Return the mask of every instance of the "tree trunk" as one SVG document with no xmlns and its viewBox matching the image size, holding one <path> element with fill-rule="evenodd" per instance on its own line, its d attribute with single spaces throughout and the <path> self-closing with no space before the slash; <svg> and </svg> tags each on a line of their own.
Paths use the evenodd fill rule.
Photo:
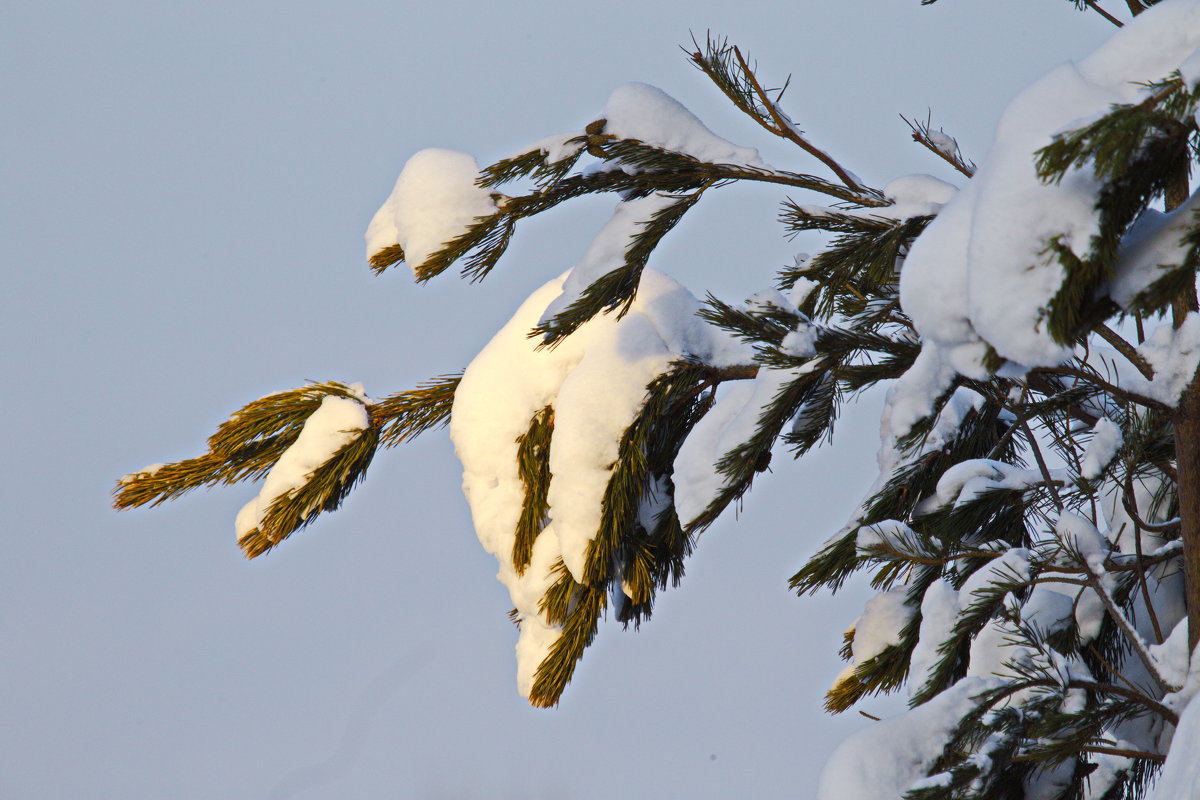
<svg viewBox="0 0 1200 800">
<path fill-rule="evenodd" d="M 1188 631 L 1189 653 L 1200 641 L 1200 379 L 1194 378 L 1181 399 L 1175 421 L 1175 443 L 1178 478 L 1178 496 L 1184 564 L 1185 594 L 1188 616 Z"/>
</svg>

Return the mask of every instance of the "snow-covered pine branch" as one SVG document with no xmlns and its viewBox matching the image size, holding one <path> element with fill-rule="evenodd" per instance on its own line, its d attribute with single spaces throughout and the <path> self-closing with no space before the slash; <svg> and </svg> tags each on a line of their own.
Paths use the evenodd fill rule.
<svg viewBox="0 0 1200 800">
<path fill-rule="evenodd" d="M 391 446 L 448 422 L 477 536 L 497 561 L 518 628 L 517 686 L 534 706 L 555 706 L 609 609 L 626 626 L 649 619 L 657 592 L 679 583 L 698 534 L 741 500 L 782 449 L 799 456 L 834 437 L 839 409 L 872 386 L 886 387 L 875 482 L 844 525 L 823 542 L 790 582 L 797 593 L 840 589 L 854 573 L 866 573 L 876 591 L 844 637 L 846 667 L 827 694 L 827 708 L 839 713 L 869 695 L 907 688 L 910 711 L 868 726 L 832 756 L 817 792 L 821 800 L 1191 797 L 1200 780 L 1200 513 L 1200 318 L 1196 298 L 1200 221 L 1187 177 L 1197 157 L 1200 94 L 1200 0 L 1167 0 L 1136 11 L 1106 45 L 1033 81 L 1003 113 L 991 149 L 976 167 L 953 139 L 927 122 L 909 123 L 914 137 L 955 171 L 946 178 L 903 174 L 875 188 L 810 140 L 740 49 L 712 36 L 687 54 L 734 107 L 767 132 L 795 144 L 815 175 L 769 165 L 756 150 L 722 139 L 664 91 L 640 83 L 619 87 L 597 115 L 572 132 L 544 138 L 481 169 L 472 155 L 430 149 L 413 154 L 367 232 L 367 255 L 376 272 L 406 261 L 422 282 L 459 263 L 464 277 L 479 281 L 496 268 L 520 221 L 586 194 L 615 194 L 615 209 L 574 268 L 536 290 L 465 370 L 376 401 L 347 383 L 316 384 L 254 401 L 222 424 L 201 457 L 143 469 L 117 484 L 116 506 L 155 505 L 201 486 L 266 478 L 236 525 L 247 555 L 258 555 L 339 502 L 363 475 L 379 442 Z M 656 248 L 704 198 L 733 182 L 785 187 L 784 232 L 824 234 L 821 250 L 747 284 L 744 301 L 697 297 L 660 269 Z M 1080 7 L 1121 21 L 1090 1 Z"/>
</svg>

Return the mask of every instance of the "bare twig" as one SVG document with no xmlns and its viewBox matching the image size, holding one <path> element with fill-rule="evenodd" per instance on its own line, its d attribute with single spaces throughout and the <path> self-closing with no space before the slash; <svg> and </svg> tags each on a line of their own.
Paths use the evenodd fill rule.
<svg viewBox="0 0 1200 800">
<path fill-rule="evenodd" d="M 1173 725 L 1178 725 L 1178 715 L 1168 707 L 1139 691 L 1111 684 L 1106 684 L 1090 681 L 1073 679 L 1067 684 L 1069 688 L 1079 688 L 1104 693 L 1116 695 L 1140 704 L 1154 711 Z"/>
<path fill-rule="evenodd" d="M 1118 399 L 1155 409 L 1166 413 L 1172 410 L 1159 400 L 1122 388 L 1102 378 L 1098 375 L 1090 373 L 1082 369 L 1065 365 L 1060 365 L 1055 367 L 1038 367 L 1037 372 L 1069 376 L 1088 382 L 1109 393 Z"/>
<path fill-rule="evenodd" d="M 1102 754 L 1106 754 L 1131 758 L 1139 758 L 1157 761 L 1165 761 L 1166 756 L 1161 754 L 1122 748 L 1099 746 L 1082 746 L 1079 751 Z"/>
<path fill-rule="evenodd" d="M 1085 0 L 1087 5 L 1115 26 L 1118 27 L 1123 27 L 1124 24 L 1118 19 L 1102 8 L 1093 0 Z"/>
<path fill-rule="evenodd" d="M 1096 333 L 1130 361 L 1147 380 L 1154 380 L 1154 370 L 1141 354 L 1128 342 L 1107 326 L 1102 324 L 1096 329 Z"/>
<path fill-rule="evenodd" d="M 829 155 L 809 142 L 780 112 L 776 104 L 761 86 L 755 74 L 746 61 L 739 48 L 735 46 L 733 52 L 742 71 L 774 123 L 774 128 L 760 121 L 764 128 L 795 143 L 830 168 L 845 185 L 855 191 L 860 192 L 868 190 L 836 161 Z"/>
<path fill-rule="evenodd" d="M 1084 557 L 1079 562 L 1093 591 L 1097 594 L 1116 623 L 1121 629 L 1132 648 L 1142 662 L 1148 673 L 1154 680 L 1161 692 L 1165 694 L 1179 689 L 1170 685 L 1161 675 L 1155 663 L 1146 649 L 1144 641 L 1128 621 L 1102 583 L 1099 577 Z"/>
<path fill-rule="evenodd" d="M 963 158 L 958 148 L 957 141 L 952 139 L 955 145 L 955 152 L 947 152 L 932 139 L 930 122 L 922 123 L 908 119 L 904 115 L 900 115 L 902 120 L 911 128 L 912 139 L 949 164 L 960 173 L 969 178 L 975 174 L 977 168 L 974 163 Z"/>
<path fill-rule="evenodd" d="M 1026 421 L 1022 420 L 1020 423 L 1044 479 L 1044 483 L 1050 488 L 1052 500 L 1060 514 L 1064 509 L 1064 505 L 1056 487 L 1062 482 L 1056 482 L 1052 477 L 1040 449 L 1035 436 Z"/>
</svg>

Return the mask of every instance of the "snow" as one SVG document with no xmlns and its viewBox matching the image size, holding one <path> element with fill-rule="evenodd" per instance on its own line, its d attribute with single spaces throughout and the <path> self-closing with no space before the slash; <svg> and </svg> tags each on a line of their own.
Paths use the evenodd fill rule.
<svg viewBox="0 0 1200 800">
<path fill-rule="evenodd" d="M 1124 388 L 1152 398 L 1172 407 L 1176 405 L 1200 364 L 1200 315 L 1191 311 L 1177 329 L 1169 325 L 1158 326 L 1138 351 L 1155 371 L 1153 380 L 1130 378 L 1123 381 Z"/>
<path fill-rule="evenodd" d="M 603 494 L 618 454 L 620 439 L 644 402 L 645 386 L 683 355 L 707 359 L 737 348 L 724 333 L 703 323 L 695 314 L 700 304 L 689 292 L 667 276 L 647 268 L 643 273 L 639 291 L 629 313 L 619 320 L 613 315 L 600 315 L 551 348 L 541 348 L 528 335 L 570 279 L 567 274 L 551 281 L 533 293 L 467 368 L 456 391 L 449 430 L 463 469 L 463 487 L 481 545 L 499 561 L 498 579 L 507 587 L 521 623 L 517 649 L 519 692 L 528 697 L 536 668 L 560 633 L 540 612 L 539 602 L 556 579 L 553 567 L 560 557 L 576 580 L 582 580 L 589 545 L 599 528 Z M 532 564 L 520 575 L 511 562 L 516 525 L 525 496 L 517 468 L 517 439 L 527 431 L 532 417 L 549 404 L 555 409 L 549 459 L 548 523 L 535 540 Z"/>
<path fill-rule="evenodd" d="M 357 439 L 371 425 L 366 408 L 359 400 L 337 395 L 326 395 L 319 406 L 306 420 L 295 442 L 287 448 L 269 472 L 257 496 L 244 505 L 236 517 L 235 525 L 238 541 L 242 540 L 258 527 L 275 500 L 292 492 L 306 484 L 314 472 L 331 459 L 343 448 Z"/>
<path fill-rule="evenodd" d="M 706 415 L 697 423 L 682 445 L 673 466 L 673 478 L 675 482 L 675 507 L 680 520 L 685 527 L 700 516 L 724 486 L 724 476 L 717 472 L 715 465 L 724 454 L 741 442 L 737 440 L 741 431 L 726 435 L 735 421 L 750 404 L 755 394 L 755 384 L 751 381 L 741 381 L 719 387 L 717 399 Z"/>
<path fill-rule="evenodd" d="M 609 272 L 626 265 L 626 253 L 634 238 L 644 230 L 644 224 L 658 211 L 668 207 L 677 199 L 661 193 L 654 193 L 648 196 L 618 203 L 611 218 L 594 238 L 581 259 L 567 276 L 562 292 L 545 310 L 539 323 L 545 324 L 576 301 L 588 286 Z"/>
<path fill-rule="evenodd" d="M 875 210 L 876 214 L 881 211 L 891 218 L 902 219 L 935 214 L 957 194 L 959 187 L 926 174 L 912 174 L 893 179 L 882 190 L 885 197 L 893 203 L 891 207 Z"/>
<path fill-rule="evenodd" d="M 958 592 L 945 579 L 938 578 L 926 589 L 921 605 L 922 619 L 917 642 L 910 659 L 909 688 L 910 697 L 920 691 L 932 676 L 932 670 L 941 657 L 938 648 L 949 639 L 957 620 L 960 608 Z"/>
<path fill-rule="evenodd" d="M 1064 629 L 1073 621 L 1075 613 L 1075 594 L 1066 594 L 1053 587 L 1054 584 L 1041 583 L 1034 586 L 1028 598 L 1021 604 L 1020 615 L 1023 622 L 1034 627 L 1046 635 L 1056 633 Z"/>
<path fill-rule="evenodd" d="M 1029 575 L 1029 551 L 1024 548 L 1010 548 L 1001 555 L 971 574 L 964 582 L 960 590 L 961 603 L 964 607 L 978 599 L 978 595 L 1010 582 L 1016 577 L 1026 579 Z"/>
<path fill-rule="evenodd" d="M 973 501 L 980 495 L 992 490 L 1005 489 L 1024 489 L 1043 481 L 1045 476 L 1038 470 L 1028 470 L 1003 462 L 986 459 L 972 459 L 957 463 L 945 471 L 938 482 L 935 495 L 922 502 L 919 512 L 925 513 L 949 504 L 957 506 Z M 1063 478 L 1066 472 L 1059 470 L 1051 470 L 1051 478 Z"/>
<path fill-rule="evenodd" d="M 1123 308 L 1128 308 L 1138 295 L 1166 273 L 1182 265 L 1189 248 L 1183 240 L 1190 226 L 1195 225 L 1200 195 L 1194 194 L 1170 214 L 1148 209 L 1135 223 L 1123 238 L 1115 276 L 1110 283 L 1108 290 L 1113 300 Z"/>
<path fill-rule="evenodd" d="M 941 153 L 950 158 L 954 158 L 958 150 L 958 145 L 955 139 L 941 130 L 935 131 L 929 130 L 926 135 L 927 140 Z"/>
<path fill-rule="evenodd" d="M 782 387 L 797 377 L 797 371 L 760 368 L 758 375 L 753 381 L 743 381 L 731 387 L 723 387 L 715 405 L 694 428 L 681 447 L 674 463 L 675 506 L 682 524 L 686 527 L 701 514 L 726 485 L 726 477 L 717 471 L 716 464 L 722 457 L 751 438 L 756 430 L 760 416 Z"/>
<path fill-rule="evenodd" d="M 882 546 L 905 552 L 911 549 L 909 543 L 917 540 L 917 534 L 906 524 L 897 520 L 886 520 L 859 528 L 856 538 L 856 548 L 861 551 L 869 551 L 873 548 Z"/>
<path fill-rule="evenodd" d="M 1200 702 L 1191 702 L 1200 691 L 1200 646 L 1191 655 L 1192 667 L 1182 691 L 1164 698 L 1164 702 L 1180 711 L 1180 719 L 1172 738 L 1166 761 L 1151 792 L 1147 796 L 1147 800 L 1174 800 L 1200 797 L 1200 760 L 1196 756 L 1200 751 Z"/>
<path fill-rule="evenodd" d="M 475 158 L 467 154 L 443 149 L 431 148 L 417 152 L 408 159 L 397 180 L 391 194 L 371 220 L 365 236 L 368 259 L 385 248 L 397 244 L 403 249 L 406 262 L 415 270 L 444 245 L 466 231 L 477 218 L 493 215 L 498 209 L 489 191 L 476 185 L 479 171 Z"/>
<path fill-rule="evenodd" d="M 915 783 L 925 780 L 927 772 L 941 753 L 961 717 L 974 708 L 973 698 L 994 684 L 990 680 L 967 677 L 924 704 L 896 717 L 872 723 L 843 742 L 829 759 L 821 774 L 816 796 L 817 800 L 896 800 Z"/>
<path fill-rule="evenodd" d="M 714 134 L 688 109 L 668 94 L 654 86 L 633 82 L 617 88 L 609 98 L 601 116 L 606 120 L 604 132 L 625 139 L 636 139 L 662 149 L 688 155 L 700 161 L 762 168 L 766 167 L 756 149 L 738 146 Z"/>
<path fill-rule="evenodd" d="M 1188 638 L 1188 620 L 1185 618 L 1178 621 L 1162 644 L 1150 645 L 1147 649 L 1159 672 L 1167 683 L 1176 686 L 1184 686 L 1187 680 L 1189 667 Z"/>
<path fill-rule="evenodd" d="M 857 666 L 880 654 L 889 647 L 901 643 L 900 631 L 914 616 L 915 608 L 906 603 L 908 587 L 898 587 L 877 594 L 868 601 L 862 614 L 854 624 L 854 636 L 852 642 L 852 665 Z"/>
<path fill-rule="evenodd" d="M 884 197 L 892 203 L 886 206 L 861 209 L 834 207 L 812 204 L 804 204 L 796 206 L 806 215 L 813 218 L 834 217 L 902 221 L 913 217 L 935 215 L 957 194 L 958 187 L 927 174 L 910 174 L 892 180 L 882 190 Z M 798 260 L 797 267 L 803 263 Z M 806 253 L 804 260 L 809 260 Z"/>
<path fill-rule="evenodd" d="M 801 320 L 796 329 L 785 335 L 780 345 L 780 351 L 788 355 L 799 358 L 810 358 L 816 355 L 816 344 L 818 337 L 818 328 Z"/>
<path fill-rule="evenodd" d="M 1094 480 L 1100 476 L 1119 451 L 1123 444 L 1123 438 L 1120 428 L 1107 417 L 1102 417 L 1093 428 L 1093 436 L 1085 452 L 1082 462 L 1080 476 L 1086 480 Z"/>
<path fill-rule="evenodd" d="M 583 147 L 583 142 L 572 142 L 573 139 L 577 139 L 584 134 L 579 131 L 573 131 L 543 138 L 508 157 L 509 159 L 528 153 L 539 151 L 545 154 L 545 159 L 548 164 L 560 162 L 577 154 Z"/>
<path fill-rule="evenodd" d="M 1064 511 L 1060 516 L 1055 529 L 1057 537 L 1067 546 L 1079 553 L 1094 571 L 1099 572 L 1103 571 L 1103 563 L 1111 551 L 1111 544 L 1090 520 L 1073 512 Z"/>
<path fill-rule="evenodd" d="M 161 470 L 167 464 L 163 463 L 152 463 L 135 472 L 129 473 L 121 477 L 117 482 L 121 485 L 128 485 L 138 480 L 151 477 Z"/>
<path fill-rule="evenodd" d="M 991 150 L 972 179 L 914 243 L 901 276 L 901 302 L 923 336 L 947 349 L 984 339 L 1002 356 L 1023 366 L 1056 365 L 1071 353 L 1051 338 L 1045 326 L 1046 307 L 1063 282 L 1063 268 L 1048 245 L 1056 240 L 1081 257 L 1088 255 L 1097 227 L 1096 202 L 1101 185 L 1089 169 L 1072 170 L 1058 183 L 1044 183 L 1035 172 L 1035 152 L 1059 134 L 1106 113 L 1112 104 L 1136 102 L 1147 90 L 1136 84 L 1163 78 L 1193 53 L 1200 41 L 1200 2 L 1177 0 L 1159 4 L 1116 33 L 1110 40 L 1077 64 L 1063 64 L 1017 95 L 1001 118 Z"/>
</svg>

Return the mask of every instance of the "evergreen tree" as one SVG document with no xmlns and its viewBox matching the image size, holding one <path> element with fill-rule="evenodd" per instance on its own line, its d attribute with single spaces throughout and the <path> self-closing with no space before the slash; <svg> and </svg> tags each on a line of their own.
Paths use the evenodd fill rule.
<svg viewBox="0 0 1200 800">
<path fill-rule="evenodd" d="M 780 170 L 714 134 L 672 98 L 648 85 L 625 85 L 583 130 L 543 141 L 481 170 L 468 155 L 431 149 L 413 155 L 367 233 L 369 262 L 378 273 L 406 262 L 423 282 L 458 264 L 463 277 L 480 281 L 498 264 L 520 221 L 583 194 L 615 193 L 617 209 L 574 270 L 537 290 L 467 369 L 384 398 L 369 398 L 358 385 L 322 382 L 256 400 L 230 416 L 199 457 L 134 473 L 116 486 L 117 508 L 156 505 L 199 487 L 264 478 L 260 493 L 236 517 L 239 545 L 253 559 L 339 504 L 364 475 L 376 451 L 449 423 L 479 539 L 498 559 L 514 605 L 520 690 L 535 706 L 555 706 L 608 610 L 627 627 L 649 618 L 657 592 L 679 583 L 698 534 L 741 499 L 780 449 L 799 457 L 832 436 L 840 406 L 870 386 L 887 385 L 878 478 L 861 505 L 791 580 L 798 594 L 837 589 L 855 572 L 867 571 L 877 592 L 844 638 L 846 667 L 826 696 L 829 711 L 842 712 L 869 694 L 907 690 L 912 710 L 854 736 L 832 759 L 819 790 L 823 798 L 1141 798 L 1162 771 L 1157 798 L 1184 798 L 1200 784 L 1200 706 L 1188 702 L 1200 685 L 1195 651 L 1200 635 L 1200 323 L 1196 293 L 1200 224 L 1187 180 L 1199 151 L 1200 1 L 1166 0 L 1149 11 L 1129 0 L 1130 19 L 1112 40 L 1080 63 L 1055 69 L 1014 99 L 979 167 L 930 122 L 911 121 L 912 137 L 958 172 L 959 187 L 928 176 L 907 176 L 873 188 L 812 142 L 783 110 L 784 89 L 766 89 L 751 60 L 723 39 L 694 42 L 688 58 L 744 115 L 821 163 L 833 178 Z M 824 231 L 826 247 L 779 271 L 771 285 L 745 302 L 703 301 L 648 265 L 656 246 L 705 193 L 739 181 L 774 183 L 825 203 L 784 202 L 781 218 L 789 232 Z M 1078 6 L 1122 21 L 1089 0 Z"/>
</svg>

